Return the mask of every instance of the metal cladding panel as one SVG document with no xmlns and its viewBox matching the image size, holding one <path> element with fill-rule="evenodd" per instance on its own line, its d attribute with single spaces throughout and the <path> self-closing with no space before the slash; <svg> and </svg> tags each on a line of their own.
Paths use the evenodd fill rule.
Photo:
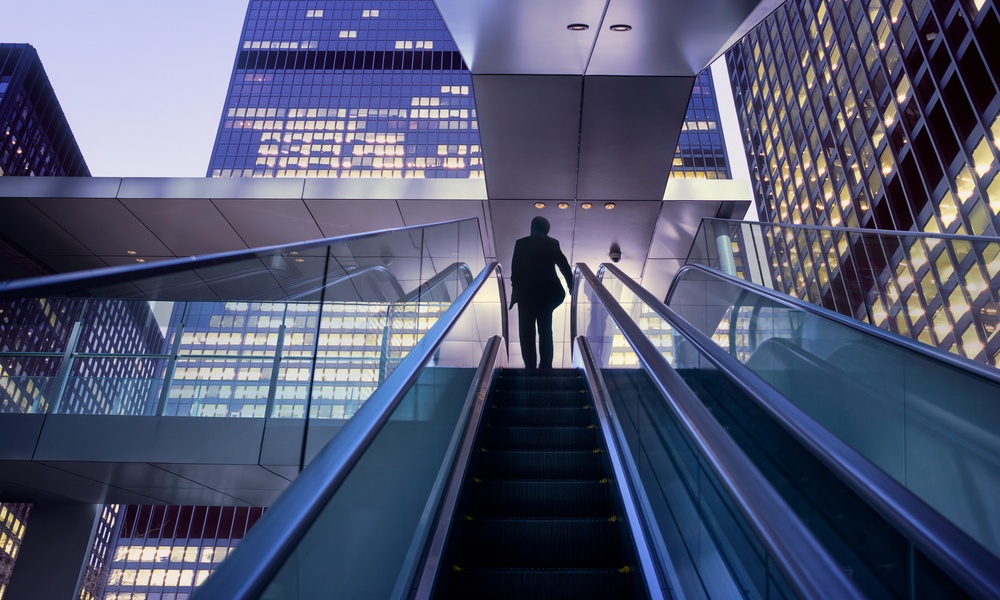
<svg viewBox="0 0 1000 600">
<path fill-rule="evenodd" d="M 82 202 L 75 198 L 35 198 L 30 201 L 75 239 L 87 247 L 89 251 L 97 255 L 126 255 L 128 250 L 134 250 L 140 254 L 170 255 L 170 250 L 126 207 L 115 198 L 92 198 Z"/>
<path fill-rule="evenodd" d="M 405 224 L 395 200 L 364 199 L 360 200 L 326 199 L 307 199 L 305 203 L 321 230 L 323 237 L 333 237 L 403 227 Z"/>
<path fill-rule="evenodd" d="M 118 194 L 119 198 L 151 199 L 162 198 L 190 198 L 197 199 L 242 198 L 274 198 L 287 199 L 302 198 L 304 179 L 291 179 L 259 178 L 255 179 L 227 178 L 126 178 L 121 181 L 121 188 Z"/>
<path fill-rule="evenodd" d="M 140 198 L 138 199 L 122 199 L 121 203 L 142 221 L 147 228 L 151 231 L 179 256 L 192 256 L 243 249 L 248 247 L 231 225 L 210 200 L 175 198 L 168 199 L 154 198 Z"/>
<path fill-rule="evenodd" d="M 583 74 L 600 28 L 599 24 L 608 0 L 577 0 L 571 3 L 560 0 L 511 0 L 504 2 L 494 2 L 462 0 L 435 0 L 435 4 L 473 74 Z M 573 23 L 589 24 L 589 29 L 582 31 L 571 31 L 566 27 Z"/>
<path fill-rule="evenodd" d="M 301 199 L 215 199 L 213 203 L 225 219 L 233 228 L 241 240 L 250 248 L 284 244 L 322 238 L 323 233 Z"/>
<path fill-rule="evenodd" d="M 580 137 L 579 188 L 576 197 L 582 200 L 662 200 L 681 127 L 684 121 L 693 83 L 695 77 L 635 77 L 587 76 L 584 81 L 584 98 Z"/>
<path fill-rule="evenodd" d="M 618 266 L 630 276 L 637 277 L 642 271 L 646 256 L 646 252 L 662 201 L 641 201 L 618 202 L 613 210 L 604 209 L 603 203 L 595 203 L 593 208 L 587 210 L 577 207 L 576 226 L 573 255 L 575 261 L 585 263 L 595 272 L 601 263 L 610 262 L 609 253 L 612 244 L 618 244 L 621 250 L 622 256 Z"/>
<path fill-rule="evenodd" d="M 475 75 L 473 77 L 488 192 L 490 199 L 573 199 L 576 193 L 579 147 L 580 113 L 583 89 L 583 76 Z"/>
</svg>

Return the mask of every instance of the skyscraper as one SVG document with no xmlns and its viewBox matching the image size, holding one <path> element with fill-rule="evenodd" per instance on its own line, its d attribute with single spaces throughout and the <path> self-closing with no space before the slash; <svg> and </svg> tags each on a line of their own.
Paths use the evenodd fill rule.
<svg viewBox="0 0 1000 600">
<path fill-rule="evenodd" d="M 0 176 L 27 176 L 44 175 L 89 176 L 89 170 L 56 97 L 36 50 L 28 44 L 0 44 L 0 171 Z M 0 307 L 0 351 L 7 351 L 17 344 L 16 338 L 26 335 L 36 335 L 41 338 L 56 334 L 61 327 L 50 308 L 25 302 Z M 23 503 L 0 504 L 0 598 L 6 588 L 26 527 L 32 505 Z M 5 359 L 0 364 L 0 410 L 7 412 L 26 412 L 41 395 L 42 389 L 25 382 L 22 376 L 27 365 L 15 364 Z M 48 273 L 10 241 L 0 235 L 0 279 L 43 275 Z M 26 318 L 34 327 L 16 332 L 8 331 L 5 325 L 18 314 L 23 317 L 27 313 L 34 315 Z M 34 367 L 46 361 L 37 359 Z"/>
<path fill-rule="evenodd" d="M 471 79 L 461 57 L 431 0 L 356 0 L 303 3 L 274 0 L 250 0 L 208 175 L 215 177 L 389 177 L 393 178 L 482 177 L 482 165 Z"/>
<path fill-rule="evenodd" d="M 1000 178 L 996 178 L 1000 130 L 997 98 L 1000 57 L 995 40 L 1000 31 L 1000 21 L 994 0 L 928 2 L 924 0 L 794 0 L 784 5 L 726 53 L 761 221 L 995 237 L 1000 220 Z M 868 258 L 858 244 L 841 246 L 817 231 L 765 237 L 776 285 L 787 292 L 839 310 L 910 337 L 994 365 L 1000 348 L 996 304 L 988 290 L 1000 274 L 997 256 L 914 241 L 905 248 L 887 248 Z"/>
<path fill-rule="evenodd" d="M 695 79 L 683 126 L 679 135 L 678 144 L 671 168 L 670 178 L 726 179 L 732 177 L 725 145 L 722 123 L 719 112 L 711 67 L 698 75 Z"/>
</svg>

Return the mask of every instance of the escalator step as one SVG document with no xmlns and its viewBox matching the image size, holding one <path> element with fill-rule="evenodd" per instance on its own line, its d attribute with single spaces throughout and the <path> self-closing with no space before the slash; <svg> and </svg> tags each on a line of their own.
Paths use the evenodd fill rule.
<svg viewBox="0 0 1000 600">
<path fill-rule="evenodd" d="M 590 400 L 585 391 L 580 389 L 566 390 L 529 390 L 497 390 L 491 397 L 491 403 L 497 406 L 518 407 L 577 407 L 591 404 Z"/>
<path fill-rule="evenodd" d="M 479 464 L 477 475 L 482 478 L 553 479 L 600 479 L 603 475 L 602 454 L 588 450 L 545 451 L 525 450 L 485 450 L 478 455 Z"/>
<path fill-rule="evenodd" d="M 545 568 L 616 568 L 624 564 L 619 542 L 619 522 L 611 519 L 475 519 L 460 522 L 459 550 L 454 560 L 462 567 Z"/>
<path fill-rule="evenodd" d="M 588 450 L 598 448 L 596 429 L 589 427 L 497 427 L 493 426 L 485 429 L 484 443 L 482 445 L 488 449 L 567 449 Z"/>
<path fill-rule="evenodd" d="M 581 518 L 610 518 L 613 514 L 608 483 L 601 481 L 541 480 L 474 480 L 466 483 L 469 494 L 469 502 L 465 511 L 474 518 L 489 517 Z"/>
<path fill-rule="evenodd" d="M 479 600 L 494 600 L 516 598 L 520 600 L 555 600 L 559 599 L 592 600 L 612 600 L 633 598 L 632 573 L 614 569 L 468 569 L 451 573 L 449 591 L 444 597 L 451 598 L 475 598 Z"/>
<path fill-rule="evenodd" d="M 515 426 L 585 426 L 590 424 L 592 420 L 591 409 L 586 406 L 580 406 L 569 408 L 554 408 L 514 407 L 494 406 L 490 412 L 489 420 L 492 425 Z"/>
</svg>

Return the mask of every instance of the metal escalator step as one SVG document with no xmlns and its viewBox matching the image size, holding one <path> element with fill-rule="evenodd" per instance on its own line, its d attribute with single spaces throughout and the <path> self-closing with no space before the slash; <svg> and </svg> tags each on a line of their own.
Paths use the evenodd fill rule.
<svg viewBox="0 0 1000 600">
<path fill-rule="evenodd" d="M 621 553 L 619 522 L 615 519 L 502 519 L 488 518 L 460 521 L 459 547 L 454 559 L 461 567 L 528 568 L 615 568 L 627 562 Z"/>
<path fill-rule="evenodd" d="M 614 513 L 610 497 L 609 485 L 606 481 L 538 480 L 482 480 L 472 479 L 465 484 L 469 494 L 466 510 L 471 518 L 492 517 L 548 518 L 610 518 Z"/>
<path fill-rule="evenodd" d="M 490 403 L 497 406 L 516 407 L 531 407 L 535 408 L 548 407 L 552 408 L 565 407 L 576 407 L 591 404 L 590 399 L 584 389 L 564 390 L 536 390 L 526 389 L 522 390 L 496 389 L 490 399 Z"/>
<path fill-rule="evenodd" d="M 535 407 L 515 407 L 493 406 L 489 414 L 489 422 L 494 425 L 515 426 L 588 426 L 592 421 L 591 409 L 587 406 L 580 406 L 563 408 Z"/>
<path fill-rule="evenodd" d="M 562 599 L 585 600 L 610 600 L 629 599 L 635 597 L 633 586 L 633 573 L 626 568 L 618 569 L 466 569 L 450 573 L 448 591 L 441 597 L 484 600 L 558 600 Z"/>
<path fill-rule="evenodd" d="M 590 450 L 485 450 L 478 455 L 478 468 L 476 473 L 480 478 L 515 479 L 600 479 L 603 475 L 602 453 Z"/>
<path fill-rule="evenodd" d="M 482 446 L 488 449 L 565 449 L 590 450 L 598 447 L 597 430 L 588 426 L 560 427 L 512 427 L 490 426 L 485 429 Z"/>
</svg>

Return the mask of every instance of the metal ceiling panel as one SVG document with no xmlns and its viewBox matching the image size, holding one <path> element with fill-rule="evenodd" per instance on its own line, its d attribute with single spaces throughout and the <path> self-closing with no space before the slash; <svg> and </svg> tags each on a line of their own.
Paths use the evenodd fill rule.
<svg viewBox="0 0 1000 600">
<path fill-rule="evenodd" d="M 353 200 L 323 199 L 306 199 L 305 203 L 320 229 L 323 237 L 333 237 L 379 230 L 403 227 L 404 223 L 395 200 L 379 200 L 375 199 Z"/>
<path fill-rule="evenodd" d="M 322 238 L 323 234 L 313 217 L 302 200 L 298 199 L 217 199 L 212 201 L 219 211 L 234 229 L 242 241 L 250 248 L 254 248 L 291 243 Z"/>
<path fill-rule="evenodd" d="M 583 116 L 581 120 L 578 200 L 660 200 L 663 196 L 681 127 L 684 121 L 694 77 L 631 77 L 587 76 L 584 82 Z"/>
<path fill-rule="evenodd" d="M 481 179 L 422 179 L 412 178 L 336 179 L 314 178 L 305 180 L 302 198 L 309 200 L 323 199 L 362 200 L 374 199 L 389 200 L 403 199 L 410 200 L 486 200 L 485 182 Z"/>
<path fill-rule="evenodd" d="M 573 199 L 576 195 L 576 183 L 579 164 L 580 115 L 583 86 L 582 76 L 474 75 L 473 80 L 488 195 L 492 199 Z"/>
<path fill-rule="evenodd" d="M 29 200 L 21 197 L 2 197 L 0 201 L 0 209 L 5 217 L 0 220 L 0 235 L 4 235 L 32 255 L 39 257 L 50 256 L 90 254 L 87 248 L 72 236 L 55 221 L 50 218 Z M 16 177 L 5 177 L 4 179 L 23 179 Z M 27 179 L 43 179 L 41 178 L 23 178 Z"/>
<path fill-rule="evenodd" d="M 473 74 L 583 74 L 608 0 L 575 0 L 571 3 L 560 0 L 509 0 L 505 1 L 435 0 L 436 5 L 465 60 Z M 588 24 L 589 29 L 581 31 L 570 31 L 567 26 L 574 23 Z"/>
<path fill-rule="evenodd" d="M 202 198 L 152 197 L 150 198 L 125 198 L 120 201 L 151 230 L 177 256 L 192 256 L 244 249 L 249 247 L 240 237 L 211 200 Z M 154 255 L 162 255 L 162 252 L 147 252 Z"/>
<path fill-rule="evenodd" d="M 700 0 L 695 8 L 689 0 L 610 0 L 587 72 L 588 75 L 681 76 L 693 76 L 703 70 L 728 47 L 781 3 L 774 0 Z M 630 31 L 613 31 L 608 28 L 614 25 L 629 25 Z"/>
<path fill-rule="evenodd" d="M 543 209 L 535 209 L 534 202 L 527 200 L 491 200 L 490 205 L 490 213 L 494 230 L 498 236 L 496 240 L 497 260 L 501 263 L 505 276 L 509 277 L 512 254 L 515 241 L 530 234 L 530 222 L 536 216 L 543 216 L 549 220 L 551 227 L 549 235 L 559 240 L 561 249 L 571 264 L 576 261 L 573 254 L 574 242 L 574 229 L 576 225 L 575 213 L 573 209 L 559 210 L 554 202 L 547 202 Z"/>
<path fill-rule="evenodd" d="M 129 249 L 141 255 L 147 254 L 159 256 L 171 254 L 171 250 L 126 207 L 115 198 L 91 198 L 84 202 L 77 198 L 33 198 L 31 202 L 96 255 L 128 255 Z"/>
</svg>

